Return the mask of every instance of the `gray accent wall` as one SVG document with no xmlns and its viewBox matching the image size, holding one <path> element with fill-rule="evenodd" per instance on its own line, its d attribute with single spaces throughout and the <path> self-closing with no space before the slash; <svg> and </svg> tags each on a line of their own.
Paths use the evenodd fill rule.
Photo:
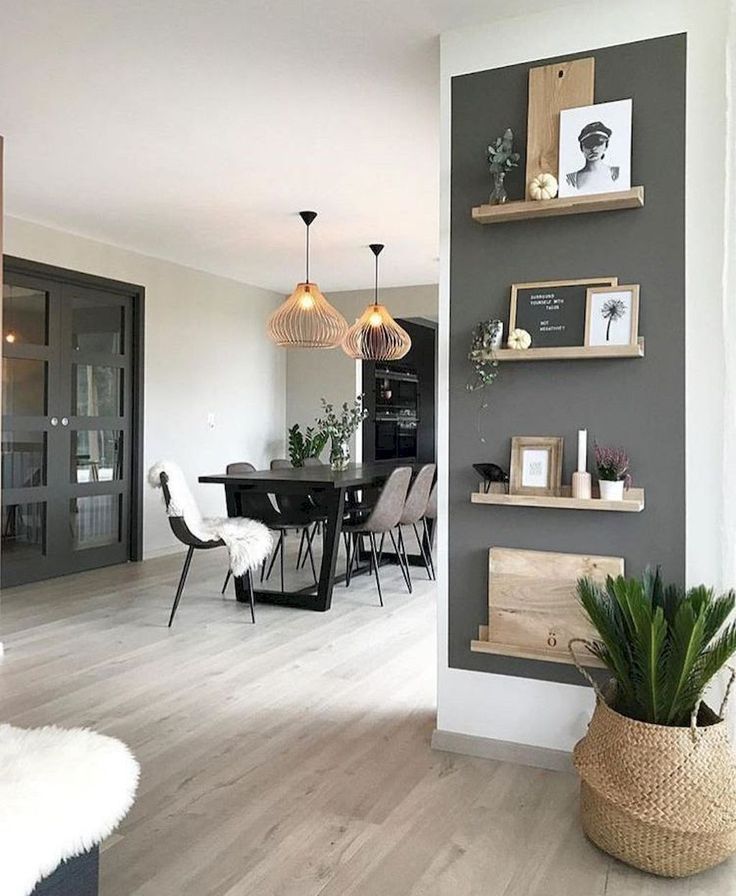
<svg viewBox="0 0 736 896">
<path fill-rule="evenodd" d="M 648 564 L 661 564 L 667 580 L 685 580 L 685 124 L 686 36 L 681 34 L 455 77 L 452 82 L 449 523 L 449 662 L 452 667 L 581 684 L 580 676 L 572 666 L 471 653 L 470 642 L 487 619 L 487 551 L 492 546 L 624 556 L 628 574 L 637 574 Z M 511 126 L 521 153 L 526 143 L 527 88 L 529 67 L 592 55 L 596 58 L 595 102 L 633 97 L 633 143 L 632 184 L 645 186 L 645 206 L 641 209 L 481 226 L 471 219 L 471 207 L 486 202 L 491 184 L 484 153 L 489 141 Z M 473 371 L 467 359 L 472 329 L 481 320 L 499 316 L 507 326 L 511 283 L 604 276 L 641 285 L 639 333 L 646 338 L 646 358 L 633 360 L 557 361 L 501 365 L 497 382 L 481 392 L 466 391 Z M 471 464 L 491 460 L 508 469 L 511 435 L 559 435 L 565 438 L 563 482 L 569 483 L 576 462 L 578 428 L 589 429 L 589 471 L 593 440 L 625 446 L 631 456 L 634 485 L 646 488 L 646 508 L 641 514 L 592 512 L 471 505 L 468 497 L 478 483 Z M 525 161 L 523 154 L 519 169 L 506 179 L 511 200 L 523 197 Z M 707 171 L 703 170 L 703 189 L 707 189 Z"/>
</svg>

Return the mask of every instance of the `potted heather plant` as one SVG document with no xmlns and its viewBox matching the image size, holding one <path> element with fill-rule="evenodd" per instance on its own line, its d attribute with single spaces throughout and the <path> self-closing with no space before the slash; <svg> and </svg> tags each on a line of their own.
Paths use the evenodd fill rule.
<svg viewBox="0 0 736 896">
<path fill-rule="evenodd" d="M 629 458 L 623 448 L 602 447 L 595 443 L 594 450 L 598 479 L 600 496 L 601 500 L 623 500 L 624 489 L 630 487 L 631 477 L 629 473 L 630 463 Z"/>
<path fill-rule="evenodd" d="M 734 590 L 721 595 L 703 585 L 688 589 L 663 583 L 659 570 L 647 569 L 641 578 L 608 577 L 604 584 L 585 577 L 577 583 L 578 601 L 596 632 L 595 640 L 575 639 L 569 642 L 573 659 L 599 698 L 587 733 L 574 749 L 574 763 L 581 778 L 581 812 L 584 831 L 599 848 L 640 869 L 668 877 L 687 876 L 717 864 L 736 851 L 736 768 L 723 717 L 731 684 L 726 687 L 720 708 L 716 714 L 704 702 L 705 689 L 736 651 L 736 623 L 732 622 L 736 601 Z M 573 649 L 576 642 L 583 644 L 612 677 L 605 689 L 579 664 Z"/>
<path fill-rule="evenodd" d="M 342 471 L 346 469 L 350 461 L 350 446 L 349 441 L 360 425 L 368 417 L 368 412 L 363 405 L 363 395 L 356 397 L 351 408 L 346 401 L 338 412 L 332 404 L 327 402 L 325 398 L 321 399 L 323 414 L 316 421 L 317 427 L 329 437 L 331 442 L 330 453 L 330 468 L 335 471 Z"/>
</svg>

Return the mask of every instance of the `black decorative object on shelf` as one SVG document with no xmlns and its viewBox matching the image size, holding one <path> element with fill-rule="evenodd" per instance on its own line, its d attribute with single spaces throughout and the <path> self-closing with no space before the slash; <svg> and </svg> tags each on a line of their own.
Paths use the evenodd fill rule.
<svg viewBox="0 0 736 896">
<path fill-rule="evenodd" d="M 492 483 L 501 483 L 508 486 L 509 480 L 508 474 L 500 467 L 494 463 L 476 463 L 472 466 L 478 474 L 482 476 L 484 484 L 483 491 L 487 494 Z"/>
</svg>

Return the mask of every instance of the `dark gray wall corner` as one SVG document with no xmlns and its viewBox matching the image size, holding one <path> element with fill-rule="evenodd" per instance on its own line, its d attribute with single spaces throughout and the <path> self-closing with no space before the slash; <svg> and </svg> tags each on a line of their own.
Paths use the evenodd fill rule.
<svg viewBox="0 0 736 896">
<path fill-rule="evenodd" d="M 449 664 L 454 667 L 581 684 L 575 667 L 471 653 L 469 643 L 487 617 L 487 548 L 494 546 L 624 556 L 628 573 L 637 574 L 649 563 L 661 563 L 666 578 L 682 582 L 685 575 L 685 139 L 686 36 L 677 35 L 455 77 L 452 82 L 451 254 L 450 315 L 450 539 Z M 484 151 L 489 140 L 511 126 L 522 152 L 526 142 L 527 84 L 529 67 L 591 55 L 596 56 L 596 103 L 633 97 L 633 142 L 632 185 L 644 184 L 646 205 L 643 209 L 483 226 L 471 221 L 470 208 L 486 201 L 490 187 Z M 482 393 L 489 405 L 481 415 L 485 444 L 476 436 L 481 393 L 468 393 L 465 387 L 472 373 L 466 358 L 473 326 L 480 320 L 496 316 L 508 323 L 510 285 L 515 282 L 593 277 L 599 275 L 619 276 L 619 283 L 641 283 L 640 333 L 647 340 L 644 360 L 559 361 L 501 366 L 497 382 Z M 640 514 L 580 512 L 470 505 L 468 496 L 478 482 L 471 463 L 492 460 L 508 468 L 511 435 L 562 435 L 565 439 L 563 481 L 569 483 L 576 456 L 576 432 L 587 426 L 590 440 L 624 445 L 631 457 L 635 484 L 646 488 L 646 509 Z M 506 181 L 511 199 L 522 198 L 525 158 Z"/>
</svg>

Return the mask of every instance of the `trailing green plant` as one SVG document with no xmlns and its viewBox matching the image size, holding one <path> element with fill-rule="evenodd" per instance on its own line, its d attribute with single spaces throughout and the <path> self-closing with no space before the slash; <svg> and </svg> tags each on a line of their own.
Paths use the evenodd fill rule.
<svg viewBox="0 0 736 896">
<path fill-rule="evenodd" d="M 309 426 L 304 434 L 300 431 L 300 426 L 297 422 L 288 430 L 288 448 L 292 467 L 302 467 L 305 459 L 320 456 L 327 442 L 329 437 L 327 432 Z"/>
<path fill-rule="evenodd" d="M 686 726 L 702 698 L 706 686 L 736 651 L 736 623 L 726 624 L 736 605 L 736 593 L 732 590 L 717 597 L 713 589 L 702 585 L 685 590 L 675 585 L 664 585 L 658 568 L 646 570 L 641 579 L 608 576 L 604 587 L 586 578 L 578 580 L 578 598 L 600 639 L 589 644 L 588 649 L 605 664 L 615 680 L 616 692 L 614 709 L 629 717 L 651 723 L 669 726 Z"/>
<path fill-rule="evenodd" d="M 468 359 L 472 364 L 475 375 L 474 381 L 466 385 L 467 391 L 475 391 L 493 383 L 498 376 L 498 360 L 493 356 L 494 341 L 499 338 L 502 331 L 502 321 L 495 319 L 479 322 L 473 329 Z"/>
</svg>

